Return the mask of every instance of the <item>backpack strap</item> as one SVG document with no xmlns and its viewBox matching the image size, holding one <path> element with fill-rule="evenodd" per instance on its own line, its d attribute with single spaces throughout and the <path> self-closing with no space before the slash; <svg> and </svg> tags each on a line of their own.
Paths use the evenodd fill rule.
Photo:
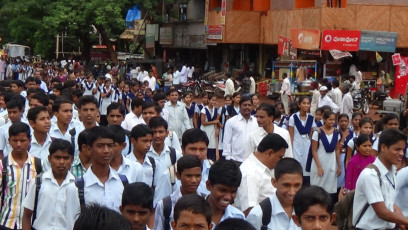
<svg viewBox="0 0 408 230">
<path fill-rule="evenodd" d="M 169 133 L 168 131 L 168 135 L 170 138 L 171 143 L 173 140 L 173 131 L 169 130 L 168 129 Z"/>
<path fill-rule="evenodd" d="M 2 186 L 1 205 L 0 207 L 2 210 L 5 202 L 5 196 L 7 180 L 7 174 L 8 160 L 8 156 L 7 156 L 2 159 L 2 164 L 3 168 L 2 173 Z"/>
<path fill-rule="evenodd" d="M 170 216 L 172 207 L 172 203 L 171 198 L 172 197 L 168 196 L 164 198 L 163 199 L 163 214 L 164 218 L 163 227 L 164 230 L 170 230 Z"/>
<path fill-rule="evenodd" d="M 122 182 L 124 188 L 125 187 L 129 184 L 129 182 L 126 176 L 121 174 L 118 174 L 118 175 L 120 178 Z"/>
<path fill-rule="evenodd" d="M 150 156 L 148 156 L 148 158 L 152 166 L 152 172 L 153 170 L 152 178 L 152 182 L 151 187 L 153 191 L 153 194 L 155 189 L 154 180 L 156 169 L 156 164 L 154 158 Z"/>
<path fill-rule="evenodd" d="M 373 164 L 370 164 L 365 167 L 367 168 L 374 169 L 376 172 L 379 180 L 380 188 L 382 187 L 381 173 L 380 172 L 377 166 Z M 357 226 L 357 225 L 367 210 L 370 205 L 368 202 L 363 208 L 362 212 L 360 214 L 357 219 L 355 226 Z"/>
<path fill-rule="evenodd" d="M 128 151 L 127 155 L 128 155 L 132 152 L 131 149 L 132 146 L 130 133 L 127 129 L 126 132 L 127 130 L 126 135 L 127 137 L 129 142 Z"/>
<path fill-rule="evenodd" d="M 39 192 L 41 188 L 42 178 L 42 173 L 41 173 L 37 175 L 36 176 L 35 180 L 36 188 L 35 192 L 34 207 L 32 219 L 32 224 L 34 224 L 35 218 L 36 220 L 37 210 L 38 204 Z"/>
<path fill-rule="evenodd" d="M 259 203 L 260 206 L 263 214 L 262 215 L 262 223 L 261 230 L 266 230 L 269 228 L 267 227 L 271 220 L 272 212 L 272 207 L 271 202 L 269 197 Z"/>
<path fill-rule="evenodd" d="M 75 150 L 75 141 L 76 129 L 74 128 L 70 130 L 69 129 L 69 133 L 71 136 L 71 143 Z"/>
<path fill-rule="evenodd" d="M 75 182 L 75 184 L 78 189 L 78 194 L 79 200 L 81 205 L 85 205 L 84 190 L 84 180 L 82 176 L 81 178 L 77 178 Z"/>
<path fill-rule="evenodd" d="M 42 164 L 42 160 L 40 158 L 34 157 L 34 163 L 36 171 L 36 174 L 39 175 L 43 172 Z"/>
<path fill-rule="evenodd" d="M 176 158 L 176 152 L 174 148 L 170 147 L 169 146 L 170 152 L 170 157 L 172 166 L 173 165 L 175 164 L 177 159 Z"/>
</svg>

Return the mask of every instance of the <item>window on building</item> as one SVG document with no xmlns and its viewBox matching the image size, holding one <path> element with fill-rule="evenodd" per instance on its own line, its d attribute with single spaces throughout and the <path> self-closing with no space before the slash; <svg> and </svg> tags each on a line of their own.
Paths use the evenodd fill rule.
<svg viewBox="0 0 408 230">
<path fill-rule="evenodd" d="M 188 4 L 186 3 L 180 3 L 179 6 L 179 21 L 187 21 L 187 8 Z"/>
</svg>

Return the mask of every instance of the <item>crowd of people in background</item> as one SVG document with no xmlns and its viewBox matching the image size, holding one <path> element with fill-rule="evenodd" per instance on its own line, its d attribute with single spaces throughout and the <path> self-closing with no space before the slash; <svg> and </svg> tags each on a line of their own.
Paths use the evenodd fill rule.
<svg viewBox="0 0 408 230">
<path fill-rule="evenodd" d="M 352 225 L 359 229 L 393 229 L 397 226 L 408 226 L 406 163 L 407 137 L 400 129 L 399 117 L 391 113 L 375 124 L 371 119 L 353 111 L 349 90 L 355 86 L 352 76 L 350 84 L 324 80 L 312 83 L 313 97 L 304 96 L 292 101 L 288 83 L 284 79 L 281 102 L 262 102 L 252 86 L 254 82 L 250 72 L 242 74 L 242 92 L 227 93 L 221 106 L 213 93 L 205 93 L 199 100 L 190 92 L 179 92 L 179 85 L 189 79 L 199 79 L 203 74 L 199 68 L 191 68 L 184 65 L 167 68 L 162 75 L 153 65 L 128 68 L 122 63 L 117 66 L 87 68 L 78 62 L 29 64 L 21 61 L 2 61 L 0 65 L 0 145 L 1 200 L 0 229 L 111 229 L 156 230 L 203 229 L 328 229 L 334 218 L 333 211 L 340 195 L 354 194 Z"/>
</svg>

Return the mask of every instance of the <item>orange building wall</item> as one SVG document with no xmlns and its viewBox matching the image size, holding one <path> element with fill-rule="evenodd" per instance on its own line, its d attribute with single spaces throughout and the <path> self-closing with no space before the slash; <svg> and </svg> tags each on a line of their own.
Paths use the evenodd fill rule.
<svg viewBox="0 0 408 230">
<path fill-rule="evenodd" d="M 209 3 L 209 8 L 210 12 L 212 10 L 214 10 L 214 8 L 221 8 L 221 6 L 222 0 L 210 0 Z"/>
<path fill-rule="evenodd" d="M 253 1 L 249 0 L 234 0 L 233 3 L 233 10 L 249 10 L 247 11 L 251 10 L 251 2 Z"/>
<path fill-rule="evenodd" d="M 253 0 L 253 10 L 256 11 L 269 11 L 270 9 L 270 0 Z"/>
<path fill-rule="evenodd" d="M 307 8 L 314 7 L 315 5 L 315 1 L 313 0 L 296 0 L 295 3 L 295 8 Z"/>
</svg>

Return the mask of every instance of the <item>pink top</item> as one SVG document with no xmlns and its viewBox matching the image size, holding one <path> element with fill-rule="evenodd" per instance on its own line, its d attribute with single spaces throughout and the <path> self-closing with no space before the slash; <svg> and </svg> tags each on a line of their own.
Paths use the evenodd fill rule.
<svg viewBox="0 0 408 230">
<path fill-rule="evenodd" d="M 350 190 L 354 190 L 356 186 L 356 184 L 358 177 L 365 167 L 375 161 L 375 157 L 371 155 L 365 156 L 364 156 L 358 152 L 351 158 L 351 159 L 347 166 L 346 172 L 345 185 L 345 189 Z"/>
</svg>

